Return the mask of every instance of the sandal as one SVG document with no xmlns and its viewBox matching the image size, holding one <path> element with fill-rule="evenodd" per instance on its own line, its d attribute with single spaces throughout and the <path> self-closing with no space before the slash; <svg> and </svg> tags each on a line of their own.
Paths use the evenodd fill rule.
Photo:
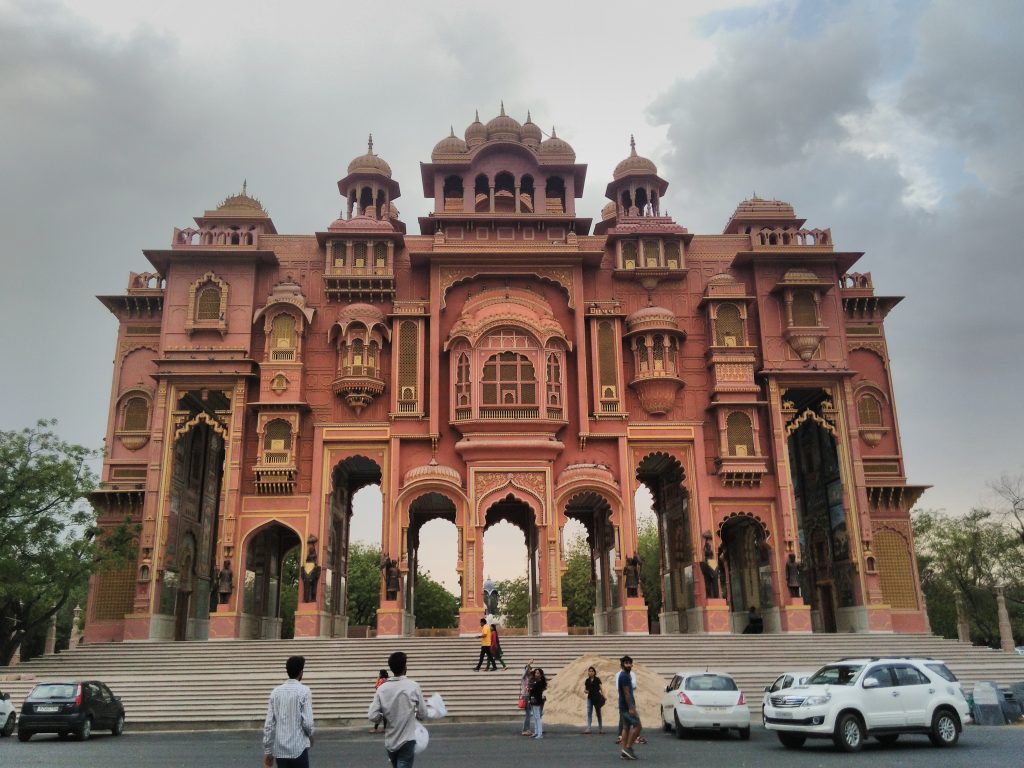
<svg viewBox="0 0 1024 768">
<path fill-rule="evenodd" d="M 640 744 L 647 744 L 647 740 L 645 738 L 641 737 L 637 737 L 635 741 L 635 743 Z"/>
</svg>

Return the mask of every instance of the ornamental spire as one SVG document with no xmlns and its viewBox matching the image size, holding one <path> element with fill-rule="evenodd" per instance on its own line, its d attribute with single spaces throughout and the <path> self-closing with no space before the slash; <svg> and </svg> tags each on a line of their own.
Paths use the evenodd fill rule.
<svg viewBox="0 0 1024 768">
<path fill-rule="evenodd" d="M 500 116 L 506 116 L 503 100 L 501 100 Z"/>
<path fill-rule="evenodd" d="M 372 133 L 370 133 L 368 137 L 368 154 L 373 154 L 373 140 Z"/>
<path fill-rule="evenodd" d="M 630 138 L 631 152 L 631 156 L 637 156 L 635 139 L 633 134 L 631 134 Z"/>
</svg>

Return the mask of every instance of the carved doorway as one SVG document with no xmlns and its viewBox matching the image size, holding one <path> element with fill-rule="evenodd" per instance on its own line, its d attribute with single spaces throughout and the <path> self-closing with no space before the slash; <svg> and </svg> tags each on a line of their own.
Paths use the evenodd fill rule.
<svg viewBox="0 0 1024 768">
<path fill-rule="evenodd" d="M 509 551 L 505 548 L 499 555 L 491 541 L 499 531 L 493 529 L 512 527 L 521 532 L 525 546 L 525 617 L 519 605 L 514 614 L 502 617 L 506 626 L 525 626 L 530 635 L 540 634 L 540 609 L 543 602 L 541 591 L 541 571 L 543 554 L 540 550 L 540 538 L 535 521 L 535 513 L 529 504 L 513 495 L 509 494 L 502 499 L 493 503 L 485 512 L 483 573 L 491 576 L 491 569 L 500 559 L 502 568 L 507 570 L 510 559 Z"/>
</svg>

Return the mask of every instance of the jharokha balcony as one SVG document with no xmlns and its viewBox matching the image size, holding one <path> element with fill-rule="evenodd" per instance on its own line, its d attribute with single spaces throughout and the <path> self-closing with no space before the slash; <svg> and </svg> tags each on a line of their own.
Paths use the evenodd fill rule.
<svg viewBox="0 0 1024 768">
<path fill-rule="evenodd" d="M 356 414 L 372 403 L 375 398 L 383 393 L 386 385 L 384 380 L 380 378 L 378 369 L 374 366 L 356 365 L 346 365 L 341 367 L 332 383 L 332 389 L 335 394 L 343 398 Z"/>
</svg>

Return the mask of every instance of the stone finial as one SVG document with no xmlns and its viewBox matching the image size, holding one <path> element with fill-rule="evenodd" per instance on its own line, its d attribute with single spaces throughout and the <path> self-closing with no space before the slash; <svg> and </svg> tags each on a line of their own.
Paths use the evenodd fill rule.
<svg viewBox="0 0 1024 768">
<path fill-rule="evenodd" d="M 551 138 L 557 138 L 557 134 L 555 126 L 553 124 L 551 132 Z"/>
<path fill-rule="evenodd" d="M 373 154 L 373 140 L 372 133 L 370 133 L 368 137 L 368 150 L 367 154 Z"/>
<path fill-rule="evenodd" d="M 631 156 L 637 156 L 635 139 L 633 134 L 631 134 L 630 139 L 631 152 Z"/>
<path fill-rule="evenodd" d="M 528 108 L 527 121 L 528 122 L 532 122 L 531 113 L 531 112 Z"/>
<path fill-rule="evenodd" d="M 475 122 L 480 122 L 479 117 L 479 109 L 475 110 Z"/>
<path fill-rule="evenodd" d="M 506 116 L 503 100 L 501 100 L 500 111 L 500 116 Z"/>
<path fill-rule="evenodd" d="M 453 125 L 450 125 L 450 136 L 451 138 L 455 138 L 454 129 Z"/>
<path fill-rule="evenodd" d="M 241 193 L 243 196 L 247 195 L 247 179 L 243 179 L 243 184 Z"/>
</svg>

